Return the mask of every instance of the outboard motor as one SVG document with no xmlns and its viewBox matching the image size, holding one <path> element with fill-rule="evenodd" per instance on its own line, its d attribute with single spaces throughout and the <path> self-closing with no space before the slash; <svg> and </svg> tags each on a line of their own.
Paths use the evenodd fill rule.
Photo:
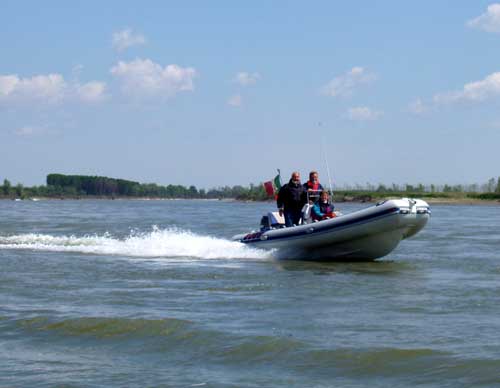
<svg viewBox="0 0 500 388">
<path fill-rule="evenodd" d="M 270 228 L 269 221 L 269 217 L 267 215 L 263 215 L 260 222 L 260 229 L 261 231 L 268 230 Z"/>
</svg>

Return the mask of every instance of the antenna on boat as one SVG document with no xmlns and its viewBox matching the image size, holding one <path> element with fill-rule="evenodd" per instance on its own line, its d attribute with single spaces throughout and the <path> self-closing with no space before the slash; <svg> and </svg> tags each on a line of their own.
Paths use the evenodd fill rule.
<svg viewBox="0 0 500 388">
<path fill-rule="evenodd" d="M 329 185 L 330 196 L 333 196 L 332 180 L 331 177 L 329 165 L 327 156 L 326 151 L 324 138 L 322 130 L 321 132 L 322 141 L 321 143 L 322 147 L 322 151 L 327 170 Z M 321 127 L 322 123 L 320 122 L 319 121 L 318 126 Z"/>
</svg>

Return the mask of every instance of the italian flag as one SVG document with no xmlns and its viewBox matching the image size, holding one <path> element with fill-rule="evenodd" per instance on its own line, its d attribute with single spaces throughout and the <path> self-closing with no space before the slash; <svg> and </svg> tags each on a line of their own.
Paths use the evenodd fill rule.
<svg viewBox="0 0 500 388">
<path fill-rule="evenodd" d="M 281 182 L 280 173 L 278 169 L 278 175 L 271 181 L 264 182 L 263 184 L 267 194 L 270 196 L 275 196 L 280 189 L 281 187 Z"/>
</svg>

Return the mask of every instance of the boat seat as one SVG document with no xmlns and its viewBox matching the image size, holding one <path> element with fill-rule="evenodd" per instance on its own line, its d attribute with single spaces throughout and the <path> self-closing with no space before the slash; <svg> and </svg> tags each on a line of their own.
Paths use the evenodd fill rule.
<svg viewBox="0 0 500 388">
<path fill-rule="evenodd" d="M 279 212 L 269 212 L 268 214 L 269 226 L 272 227 L 280 227 L 285 225 L 285 221 L 284 216 L 280 215 Z"/>
</svg>

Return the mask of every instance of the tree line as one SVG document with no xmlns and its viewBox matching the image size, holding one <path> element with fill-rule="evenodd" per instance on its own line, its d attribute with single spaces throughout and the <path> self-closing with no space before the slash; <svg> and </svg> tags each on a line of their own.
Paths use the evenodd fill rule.
<svg viewBox="0 0 500 388">
<path fill-rule="evenodd" d="M 99 197 L 114 198 L 136 198 L 147 197 L 156 198 L 215 199 L 260 200 L 270 200 L 262 184 L 245 186 L 240 185 L 219 187 L 208 189 L 199 189 L 195 186 L 169 185 L 164 186 L 151 183 L 143 184 L 133 181 L 99 176 L 48 174 L 46 181 L 46 185 L 25 187 L 21 184 L 13 185 L 5 178 L 0 189 L 0 197 L 7 198 L 29 198 L 38 197 L 61 198 Z M 382 184 L 376 186 L 369 183 L 362 185 L 335 187 L 335 200 L 368 200 L 390 196 L 437 197 L 453 197 L 459 195 L 471 198 L 486 199 L 500 199 L 500 177 L 489 179 L 485 184 L 459 185 L 425 185 L 421 184 L 413 185 L 409 184 L 401 185 L 393 184 L 389 186 Z"/>
<path fill-rule="evenodd" d="M 6 178 L 0 188 L 0 196 L 11 198 L 29 198 L 38 197 L 61 198 L 100 197 L 123 198 L 141 198 L 145 197 L 175 199 L 179 198 L 192 199 L 227 199 L 250 200 L 267 200 L 267 195 L 262 185 L 255 185 L 251 184 L 247 187 L 239 185 L 218 187 L 209 189 L 199 189 L 195 186 L 171 185 L 164 186 L 153 183 L 142 184 L 134 181 L 99 176 L 48 174 L 46 181 L 46 185 L 25 187 L 21 183 L 14 186 Z"/>
</svg>

